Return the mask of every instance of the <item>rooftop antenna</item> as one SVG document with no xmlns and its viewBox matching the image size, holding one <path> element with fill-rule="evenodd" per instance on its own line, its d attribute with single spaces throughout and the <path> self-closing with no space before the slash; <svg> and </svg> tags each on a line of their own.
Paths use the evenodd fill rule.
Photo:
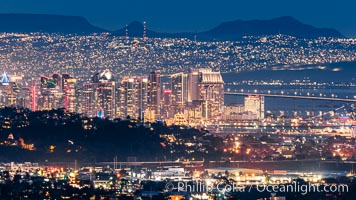
<svg viewBox="0 0 356 200">
<path fill-rule="evenodd" d="M 146 33 L 147 29 L 146 28 L 146 21 L 144 21 L 143 24 L 143 39 L 145 42 L 147 38 L 145 37 L 147 37 Z"/>
<path fill-rule="evenodd" d="M 128 25 L 126 24 L 125 34 L 126 38 L 127 42 L 129 38 L 128 31 Z"/>
<path fill-rule="evenodd" d="M 194 60 L 195 64 L 194 62 L 195 67 L 199 68 L 198 67 L 198 55 L 197 40 L 197 36 L 198 35 L 194 34 L 194 48 L 195 46 L 194 55 Z"/>
</svg>

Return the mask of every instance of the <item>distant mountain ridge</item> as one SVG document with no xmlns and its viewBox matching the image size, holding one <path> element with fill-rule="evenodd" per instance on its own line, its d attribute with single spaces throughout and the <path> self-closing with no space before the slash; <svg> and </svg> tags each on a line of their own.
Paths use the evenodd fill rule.
<svg viewBox="0 0 356 200">
<path fill-rule="evenodd" d="M 17 32 L 21 33 L 40 32 L 52 33 L 75 34 L 89 34 L 93 33 L 108 32 L 104 29 L 102 29 L 92 25 L 85 18 L 78 16 L 49 15 L 45 14 L 0 14 L 0 32 Z"/>
<path fill-rule="evenodd" d="M 335 29 L 327 28 L 317 28 L 313 26 L 304 24 L 292 17 L 286 16 L 267 20 L 239 20 L 224 22 L 212 29 L 205 31 L 194 33 L 190 32 L 176 33 L 169 33 L 157 32 L 147 29 L 146 34 L 149 37 L 174 38 L 180 38 L 184 37 L 192 39 L 196 36 L 198 40 L 214 40 L 218 41 L 223 40 L 237 40 L 244 36 L 257 36 L 281 34 L 289 35 L 301 38 L 334 37 L 341 38 L 345 37 Z M 125 36 L 127 28 L 129 37 L 142 37 L 143 33 L 143 25 L 141 22 L 135 21 L 120 29 L 115 31 L 110 31 L 94 26 L 88 22 L 85 18 L 77 16 L 47 15 L 41 14 L 0 14 L 0 32 L 19 32 L 23 33 L 36 32 L 59 33 L 68 34 L 90 34 L 95 33 L 110 32 L 114 35 L 119 36 Z"/>
<path fill-rule="evenodd" d="M 200 36 L 204 38 L 213 38 L 217 40 L 223 39 L 224 40 L 234 40 L 240 37 L 245 36 L 250 36 L 273 35 L 280 34 L 289 35 L 302 38 L 332 37 L 336 37 L 341 38 L 345 37 L 341 33 L 334 29 L 326 28 L 317 28 L 313 26 L 304 24 L 292 17 L 287 16 L 266 20 L 238 20 L 227 22 L 222 23 L 218 26 L 210 30 L 200 33 Z"/>
</svg>

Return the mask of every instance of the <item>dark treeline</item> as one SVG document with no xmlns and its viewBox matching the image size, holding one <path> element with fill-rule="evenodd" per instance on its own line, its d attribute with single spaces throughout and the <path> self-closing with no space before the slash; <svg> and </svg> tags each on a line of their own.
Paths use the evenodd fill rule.
<svg viewBox="0 0 356 200">
<path fill-rule="evenodd" d="M 0 111 L 0 160 L 4 162 L 9 161 L 55 162 L 69 161 L 72 162 L 76 160 L 83 162 L 89 162 L 112 161 L 115 156 L 118 161 L 126 161 L 130 158 L 139 161 L 155 161 L 172 160 L 188 158 L 202 159 L 205 158 L 218 159 L 220 155 L 214 148 L 222 143 L 222 139 L 211 136 L 207 136 L 201 131 L 191 128 L 175 126 L 166 126 L 164 122 L 159 122 L 150 124 L 135 120 L 128 117 L 124 119 L 113 119 L 89 118 L 76 113 L 66 113 L 63 109 L 44 111 L 40 111 L 32 112 L 27 109 L 3 108 Z M 35 149 L 31 151 L 26 149 L 21 146 L 19 141 L 23 139 L 25 144 L 34 144 Z M 166 134 L 170 134 L 175 136 L 177 142 L 169 142 L 161 136 Z M 183 144 L 186 142 L 201 143 L 198 151 L 196 146 L 188 147 Z M 194 153 L 187 154 L 189 147 Z M 13 140 L 9 139 L 9 134 L 13 134 Z"/>
<path fill-rule="evenodd" d="M 123 120 L 119 119 L 112 120 L 97 118 L 89 118 L 73 113 L 65 113 L 62 109 L 56 110 L 31 112 L 25 109 L 5 108 L 0 110 L 0 122 L 1 126 L 0 137 L 0 141 L 8 140 L 8 135 L 12 133 L 15 141 L 22 138 L 26 144 L 34 144 L 36 149 L 32 151 L 25 150 L 14 145 L 5 145 L 0 146 L 0 157 L 2 161 L 10 161 L 27 159 L 33 161 L 72 161 L 75 159 L 91 162 L 100 161 L 112 161 L 113 156 L 117 156 L 119 160 L 125 160 L 129 157 L 137 157 L 141 159 L 145 159 L 152 160 L 164 153 L 164 149 L 160 143 L 160 139 L 155 127 L 163 126 L 163 124 L 152 124 L 152 127 L 147 127 L 142 123 L 127 119 Z M 90 127 L 85 130 L 85 125 Z M 8 123 L 11 127 L 5 127 Z"/>
</svg>

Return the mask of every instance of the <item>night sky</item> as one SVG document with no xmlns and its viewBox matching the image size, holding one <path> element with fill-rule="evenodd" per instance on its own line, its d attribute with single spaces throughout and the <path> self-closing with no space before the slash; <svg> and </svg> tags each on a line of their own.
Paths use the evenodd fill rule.
<svg viewBox="0 0 356 200">
<path fill-rule="evenodd" d="M 146 20 L 148 28 L 157 31 L 171 32 L 192 31 L 192 32 L 206 30 L 215 26 L 222 22 L 239 19 L 249 20 L 250 19 L 269 19 L 282 16 L 292 16 L 304 23 L 319 27 L 334 28 L 338 30 L 343 34 L 350 37 L 356 37 L 356 16 L 355 12 L 356 4 L 356 0 L 243 0 L 149 0 L 40 0 L 0 0 L 0 13 L 23 13 L 54 14 L 84 16 L 94 25 L 111 30 L 118 29 L 135 20 L 141 21 Z"/>
</svg>

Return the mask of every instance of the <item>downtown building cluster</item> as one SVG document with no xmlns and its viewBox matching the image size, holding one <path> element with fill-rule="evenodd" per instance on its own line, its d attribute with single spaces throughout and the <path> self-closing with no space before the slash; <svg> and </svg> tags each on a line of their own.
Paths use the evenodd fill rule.
<svg viewBox="0 0 356 200">
<path fill-rule="evenodd" d="M 161 120 L 176 124 L 194 124 L 209 120 L 216 120 L 221 119 L 224 106 L 224 82 L 220 72 L 216 72 L 209 68 L 200 68 L 198 69 L 192 69 L 187 73 L 179 73 L 167 76 L 160 73 L 160 71 L 151 71 L 148 76 L 124 76 L 120 80 L 116 79 L 114 74 L 108 69 L 95 73 L 92 77 L 90 81 L 84 82 L 73 77 L 68 73 L 57 73 L 47 76 L 42 75 L 38 79 L 34 79 L 31 84 L 23 85 L 17 84 L 17 81 L 13 81 L 11 77 L 4 73 L 1 81 L 1 107 L 12 106 L 28 108 L 34 111 L 42 110 L 63 109 L 67 112 L 74 112 L 81 113 L 89 117 L 97 117 L 113 119 L 116 118 L 128 118 L 142 120 L 150 122 Z"/>
</svg>

